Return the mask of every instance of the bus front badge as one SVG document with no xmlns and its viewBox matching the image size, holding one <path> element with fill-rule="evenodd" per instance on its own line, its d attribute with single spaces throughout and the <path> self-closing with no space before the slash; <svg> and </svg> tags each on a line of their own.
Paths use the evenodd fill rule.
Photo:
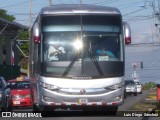
<svg viewBox="0 0 160 120">
<path fill-rule="evenodd" d="M 86 93 L 87 92 L 83 89 L 81 89 L 80 91 L 80 95 L 81 93 L 82 95 Z"/>
</svg>

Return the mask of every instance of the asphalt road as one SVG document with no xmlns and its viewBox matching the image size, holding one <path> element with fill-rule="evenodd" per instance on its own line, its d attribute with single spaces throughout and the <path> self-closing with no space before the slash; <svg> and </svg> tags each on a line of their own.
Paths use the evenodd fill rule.
<svg viewBox="0 0 160 120">
<path fill-rule="evenodd" d="M 119 107 L 118 111 L 130 111 L 130 108 L 137 103 L 144 99 L 147 95 L 148 91 L 144 90 L 143 93 L 144 94 L 139 94 L 136 96 L 132 95 L 128 95 L 126 99 L 124 100 L 124 104 Z"/>
<path fill-rule="evenodd" d="M 34 120 L 38 119 L 36 120 L 54 120 L 52 119 L 57 120 L 82 120 L 80 119 L 87 120 L 118 120 L 116 119 L 121 120 L 133 120 L 131 119 L 136 120 L 134 119 L 139 120 L 159 120 L 159 117 L 138 117 L 139 116 L 138 113 L 134 112 L 135 111 L 130 112 L 130 110 L 131 106 L 132 106 L 140 101 L 144 99 L 147 94 L 148 91 L 143 91 L 143 94 L 138 94 L 137 96 L 131 95 L 127 96 L 127 97 L 124 102 L 124 104 L 119 107 L 118 112 L 117 114 L 119 115 L 119 112 L 121 116 L 112 116 L 110 118 L 110 114 L 109 116 L 104 114 L 105 113 L 100 114 L 96 114 L 94 111 L 92 115 L 90 112 L 89 116 L 84 115 L 80 113 L 77 114 L 77 113 L 72 116 L 72 110 L 68 115 L 68 113 L 64 115 L 63 113 L 62 117 L 60 114 L 58 117 L 47 117 L 39 118 L 41 117 L 35 118 L 32 117 L 28 118 L 0 118 L 0 120 L 11 120 L 9 119 L 15 120 L 19 119 L 30 120 L 34 119 Z M 16 109 L 12 112 L 21 112 L 25 111 L 32 112 L 32 111 L 31 107 L 30 109 Z M 127 117 L 127 115 L 131 115 L 132 117 Z M 136 117 L 133 117 L 132 115 L 134 114 Z"/>
</svg>

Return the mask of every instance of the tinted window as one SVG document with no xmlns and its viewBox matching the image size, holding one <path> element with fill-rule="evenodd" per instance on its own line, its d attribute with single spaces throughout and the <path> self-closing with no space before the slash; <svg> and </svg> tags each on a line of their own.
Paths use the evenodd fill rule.
<svg viewBox="0 0 160 120">
<path fill-rule="evenodd" d="M 2 88 L 2 81 L 0 77 L 0 88 Z"/>
<path fill-rule="evenodd" d="M 8 87 L 12 89 L 28 89 L 30 85 L 30 82 L 28 81 L 16 81 L 14 82 L 10 82 L 8 83 Z"/>
<path fill-rule="evenodd" d="M 142 85 L 138 82 L 135 82 L 136 85 Z"/>
<path fill-rule="evenodd" d="M 135 84 L 134 81 L 125 81 L 126 86 L 128 84 Z"/>
</svg>

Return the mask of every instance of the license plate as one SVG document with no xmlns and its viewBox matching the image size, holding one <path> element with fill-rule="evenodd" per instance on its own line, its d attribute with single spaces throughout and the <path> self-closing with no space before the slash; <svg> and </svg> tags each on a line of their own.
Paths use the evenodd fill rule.
<svg viewBox="0 0 160 120">
<path fill-rule="evenodd" d="M 78 101 L 79 104 L 83 103 L 87 103 L 89 101 L 85 98 L 82 98 L 78 99 Z"/>
<path fill-rule="evenodd" d="M 108 61 L 109 59 L 109 57 L 107 56 L 99 56 L 99 61 Z"/>
<path fill-rule="evenodd" d="M 20 104 L 20 101 L 13 101 L 13 104 Z"/>
</svg>

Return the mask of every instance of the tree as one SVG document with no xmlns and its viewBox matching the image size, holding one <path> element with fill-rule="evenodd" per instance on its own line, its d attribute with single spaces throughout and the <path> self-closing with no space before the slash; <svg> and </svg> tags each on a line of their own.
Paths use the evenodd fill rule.
<svg viewBox="0 0 160 120">
<path fill-rule="evenodd" d="M 8 15 L 6 10 L 0 9 L 0 17 L 5 19 L 11 21 L 15 20 L 15 17 L 12 15 Z"/>
</svg>

